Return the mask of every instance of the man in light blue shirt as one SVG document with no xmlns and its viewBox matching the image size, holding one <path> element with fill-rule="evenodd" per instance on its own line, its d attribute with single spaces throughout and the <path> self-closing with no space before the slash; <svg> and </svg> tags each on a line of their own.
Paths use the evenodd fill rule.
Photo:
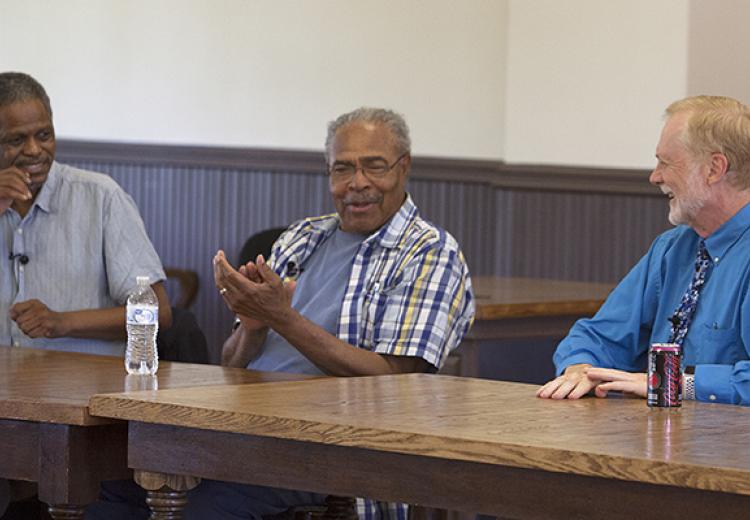
<svg viewBox="0 0 750 520">
<path fill-rule="evenodd" d="M 609 391 L 620 391 L 645 397 L 647 389 L 646 370 L 649 344 L 670 342 L 675 314 L 692 280 L 699 243 L 703 242 L 710 258 L 705 281 L 683 343 L 683 363 L 687 368 L 683 377 L 684 394 L 687 399 L 750 405 L 750 108 L 730 97 L 698 96 L 675 102 L 666 111 L 666 120 L 656 152 L 657 164 L 649 179 L 669 197 L 669 221 L 677 227 L 657 237 L 648 252 L 614 290 L 594 318 L 579 320 L 558 347 L 554 357 L 559 376 L 540 388 L 537 394 L 541 398 L 577 399 L 593 390 L 596 396 L 605 397 Z"/>
<path fill-rule="evenodd" d="M 49 98 L 41 85 L 25 73 L 0 72 L 0 263 L 0 344 L 123 356 L 126 335 L 124 306 L 128 295 L 135 286 L 137 274 L 149 276 L 160 303 L 160 327 L 168 327 L 171 322 L 171 313 L 167 295 L 161 283 L 165 276 L 159 259 L 148 237 L 134 202 L 112 179 L 104 175 L 72 168 L 55 162 L 55 135 Z"/>
</svg>

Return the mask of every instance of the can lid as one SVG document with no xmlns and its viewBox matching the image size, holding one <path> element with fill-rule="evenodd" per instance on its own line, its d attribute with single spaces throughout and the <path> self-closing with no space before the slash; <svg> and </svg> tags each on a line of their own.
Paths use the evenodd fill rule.
<svg viewBox="0 0 750 520">
<path fill-rule="evenodd" d="M 651 345 L 650 350 L 654 352 L 673 352 L 679 353 L 681 350 L 681 345 L 674 343 L 655 343 Z"/>
</svg>

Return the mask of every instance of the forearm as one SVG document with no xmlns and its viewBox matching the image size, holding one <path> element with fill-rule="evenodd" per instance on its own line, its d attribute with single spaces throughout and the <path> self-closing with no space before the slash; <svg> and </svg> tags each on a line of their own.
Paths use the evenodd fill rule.
<svg viewBox="0 0 750 520">
<path fill-rule="evenodd" d="M 257 356 L 267 336 L 268 329 L 267 327 L 257 330 L 249 331 L 241 324 L 224 343 L 222 350 L 221 362 L 222 366 L 245 368 L 251 360 Z"/>
<path fill-rule="evenodd" d="M 110 308 L 82 310 L 77 311 L 61 312 L 63 327 L 63 336 L 90 339 L 119 340 L 127 338 L 126 319 L 126 310 L 124 306 Z M 159 308 L 159 329 L 166 330 L 171 326 L 172 320 L 170 303 L 163 283 L 159 282 L 152 285 L 158 300 Z"/>
<path fill-rule="evenodd" d="M 60 337 L 72 337 L 90 339 L 119 340 L 127 338 L 125 314 L 125 306 L 102 309 L 98 309 L 71 311 L 59 313 L 62 325 Z"/>
<path fill-rule="evenodd" d="M 328 375 L 337 376 L 354 376 L 377 375 L 407 372 L 421 372 L 429 369 L 429 364 L 420 358 L 401 356 L 388 356 L 355 347 L 331 334 L 290 308 L 287 312 L 277 318 L 270 324 L 272 328 Z"/>
</svg>

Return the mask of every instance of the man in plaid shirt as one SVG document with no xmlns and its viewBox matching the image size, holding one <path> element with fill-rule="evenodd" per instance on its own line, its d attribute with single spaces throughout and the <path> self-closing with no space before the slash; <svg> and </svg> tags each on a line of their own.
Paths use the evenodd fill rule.
<svg viewBox="0 0 750 520">
<path fill-rule="evenodd" d="M 306 219 L 292 225 L 275 244 L 269 260 L 260 257 L 235 271 L 220 250 L 215 257 L 215 281 L 226 303 L 237 316 L 237 326 L 223 347 L 222 364 L 264 370 L 345 376 L 437 371 L 466 334 L 473 320 L 475 307 L 467 265 L 453 236 L 421 218 L 405 187 L 411 163 L 408 127 L 400 115 L 385 109 L 361 108 L 343 115 L 329 124 L 326 151 L 330 188 L 337 214 Z M 277 513 L 293 505 L 322 502 L 322 495 L 206 481 L 190 495 L 186 518 L 250 518 Z M 404 506 L 387 507 L 366 501 L 359 508 L 367 517 L 388 516 L 405 518 Z"/>
</svg>

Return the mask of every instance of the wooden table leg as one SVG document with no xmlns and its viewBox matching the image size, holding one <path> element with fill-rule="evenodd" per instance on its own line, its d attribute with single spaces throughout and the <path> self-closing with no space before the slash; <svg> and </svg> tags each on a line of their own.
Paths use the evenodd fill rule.
<svg viewBox="0 0 750 520">
<path fill-rule="evenodd" d="M 322 520 L 357 520 L 358 517 L 355 498 L 329 495 L 325 498 L 326 510 L 322 517 Z"/>
<path fill-rule="evenodd" d="M 175 520 L 182 519 L 184 508 L 187 503 L 187 491 L 196 487 L 200 482 L 199 478 L 189 476 L 158 473 L 139 470 L 134 470 L 134 480 L 147 491 L 146 502 L 151 510 L 150 520 Z"/>
<path fill-rule="evenodd" d="M 48 506 L 48 511 L 53 520 L 83 520 L 84 516 L 85 506 L 79 505 L 58 504 Z"/>
</svg>

